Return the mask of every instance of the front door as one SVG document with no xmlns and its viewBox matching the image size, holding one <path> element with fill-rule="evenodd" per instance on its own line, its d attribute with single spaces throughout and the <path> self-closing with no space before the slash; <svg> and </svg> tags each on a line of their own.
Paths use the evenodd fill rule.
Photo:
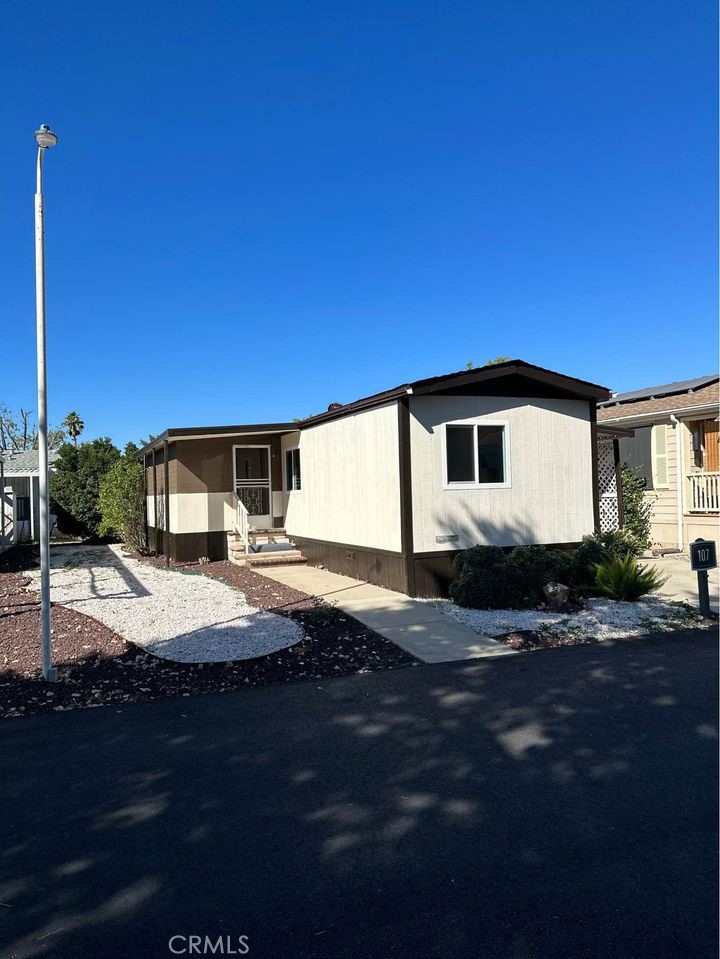
<svg viewBox="0 0 720 959">
<path fill-rule="evenodd" d="M 272 528 L 271 506 L 270 446 L 236 446 L 235 451 L 235 488 L 237 495 L 248 511 L 250 528 Z"/>
</svg>

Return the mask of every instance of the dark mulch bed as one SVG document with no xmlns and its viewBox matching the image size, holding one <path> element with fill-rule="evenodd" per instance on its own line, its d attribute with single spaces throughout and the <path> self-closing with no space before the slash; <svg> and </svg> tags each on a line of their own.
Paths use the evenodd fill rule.
<svg viewBox="0 0 720 959">
<path fill-rule="evenodd" d="M 517 650 L 529 651 L 595 643 L 599 641 L 592 637 L 573 634 L 556 635 L 551 633 L 532 630 L 522 630 L 495 637 L 501 642 Z"/>
<path fill-rule="evenodd" d="M 253 572 L 224 562 L 186 568 L 221 580 L 243 591 L 250 603 L 296 620 L 305 629 L 305 639 L 292 647 L 257 659 L 227 664 L 178 664 L 159 659 L 124 641 L 104 625 L 73 610 L 53 604 L 52 615 L 53 659 L 59 670 L 59 682 L 49 684 L 40 679 L 39 618 L 39 595 L 25 589 L 29 580 L 23 572 L 37 565 L 37 552 L 28 547 L 15 547 L 0 556 L 0 716 L 8 717 L 145 700 L 240 690 L 248 687 L 324 678 L 417 664 L 417 660 L 353 618 L 298 591 Z M 148 562 L 164 566 L 163 559 L 143 558 Z"/>
</svg>

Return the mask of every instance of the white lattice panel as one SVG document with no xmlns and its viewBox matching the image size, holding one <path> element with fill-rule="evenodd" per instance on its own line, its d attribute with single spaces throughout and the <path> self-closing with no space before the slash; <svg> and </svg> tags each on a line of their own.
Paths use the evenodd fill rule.
<svg viewBox="0 0 720 959">
<path fill-rule="evenodd" d="M 600 524 L 602 532 L 619 529 L 619 513 L 617 483 L 612 440 L 608 439 L 599 439 L 598 444 L 598 477 L 600 501 Z"/>
</svg>

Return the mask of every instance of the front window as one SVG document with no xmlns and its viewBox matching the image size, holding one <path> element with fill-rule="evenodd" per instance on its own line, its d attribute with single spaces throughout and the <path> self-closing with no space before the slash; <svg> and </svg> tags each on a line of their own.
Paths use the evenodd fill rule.
<svg viewBox="0 0 720 959">
<path fill-rule="evenodd" d="M 475 424 L 448 424 L 445 428 L 446 484 L 449 487 L 476 487 L 508 485 L 506 460 L 506 428 L 505 424 L 487 423 Z"/>
<path fill-rule="evenodd" d="M 286 490 L 291 491 L 297 491 L 301 490 L 300 450 L 297 448 L 287 450 L 285 455 L 286 461 Z"/>
</svg>

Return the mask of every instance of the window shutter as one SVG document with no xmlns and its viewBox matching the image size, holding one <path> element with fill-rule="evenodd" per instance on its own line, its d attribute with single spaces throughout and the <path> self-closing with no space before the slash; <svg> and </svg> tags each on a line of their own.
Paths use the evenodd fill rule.
<svg viewBox="0 0 720 959">
<path fill-rule="evenodd" d="M 669 428 L 666 424 L 654 425 L 652 430 L 653 464 L 653 483 L 656 488 L 667 488 L 669 484 L 668 451 L 668 432 Z"/>
</svg>

